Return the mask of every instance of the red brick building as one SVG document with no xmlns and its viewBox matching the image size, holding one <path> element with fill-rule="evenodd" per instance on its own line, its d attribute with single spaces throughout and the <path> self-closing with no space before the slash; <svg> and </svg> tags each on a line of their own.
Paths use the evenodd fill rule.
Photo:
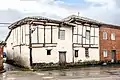
<svg viewBox="0 0 120 80">
<path fill-rule="evenodd" d="M 1 42 L 0 43 L 0 72 L 4 70 L 3 67 L 3 49 L 6 44 L 7 43 Z"/>
<path fill-rule="evenodd" d="M 110 61 L 115 61 L 120 60 L 120 26 L 111 25 L 107 24 L 103 24 L 100 28 L 99 32 L 100 30 L 99 35 L 100 33 L 100 40 L 99 38 L 100 42 L 100 60 L 103 61 L 107 61 L 105 60 Z"/>
</svg>

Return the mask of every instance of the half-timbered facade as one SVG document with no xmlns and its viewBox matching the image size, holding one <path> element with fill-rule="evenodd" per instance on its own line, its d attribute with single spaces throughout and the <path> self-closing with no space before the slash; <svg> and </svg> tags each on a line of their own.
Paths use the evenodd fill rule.
<svg viewBox="0 0 120 80">
<path fill-rule="evenodd" d="M 71 16 L 70 16 L 64 19 L 64 21 L 72 23 L 76 25 L 76 27 L 74 27 L 73 34 L 73 58 L 74 62 L 82 61 L 82 62 L 86 61 L 90 61 L 94 60 L 99 61 L 99 24 L 100 26 L 99 22 L 98 22 L 94 20 L 83 17 L 73 15 Z"/>
<path fill-rule="evenodd" d="M 63 22 L 61 21 L 53 20 L 42 17 L 28 17 L 16 22 L 9 26 L 10 31 L 6 39 L 7 47 L 7 55 L 9 60 L 12 60 L 16 62 L 16 63 L 25 67 L 29 67 L 33 65 L 33 64 L 42 63 L 62 63 L 68 63 L 73 61 L 72 58 L 72 49 L 73 51 L 72 44 L 72 33 L 73 25 L 71 25 L 68 23 Z"/>
</svg>

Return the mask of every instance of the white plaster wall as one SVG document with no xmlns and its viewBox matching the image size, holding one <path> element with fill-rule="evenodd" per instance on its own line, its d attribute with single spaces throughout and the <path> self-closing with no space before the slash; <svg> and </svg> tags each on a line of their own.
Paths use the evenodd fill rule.
<svg viewBox="0 0 120 80">
<path fill-rule="evenodd" d="M 59 62 L 59 56 L 57 48 L 53 47 L 54 48 L 50 47 L 52 48 L 49 47 L 49 49 L 53 49 L 51 51 L 51 55 L 47 55 L 47 48 L 33 48 L 32 51 L 33 63 L 48 63 L 52 62 L 55 63 Z"/>
<path fill-rule="evenodd" d="M 13 54 L 12 56 L 13 52 L 12 47 L 13 47 L 12 42 L 13 44 L 13 38 L 12 34 L 13 36 L 13 32 L 12 30 L 11 35 L 6 42 L 7 43 L 6 52 L 8 58 L 6 59 L 11 60 L 13 60 Z"/>
<path fill-rule="evenodd" d="M 40 43 L 44 43 L 44 26 L 38 26 L 39 28 L 39 41 Z"/>
<path fill-rule="evenodd" d="M 95 36 L 98 36 L 98 37 L 95 37 L 95 42 L 93 37 L 91 37 L 90 45 L 91 44 L 97 44 L 95 45 L 90 46 L 93 47 L 98 47 L 98 48 L 89 48 L 89 58 L 86 58 L 85 55 L 85 48 L 81 47 L 83 46 L 79 47 L 73 49 L 75 50 L 79 50 L 77 59 L 76 57 L 74 57 L 74 61 L 77 62 L 80 60 L 84 61 L 93 60 L 99 61 L 99 33 L 99 28 L 95 28 Z M 88 26 L 84 26 L 83 29 L 83 35 L 85 38 L 85 32 L 86 34 L 85 30 L 87 30 L 85 29 L 90 30 L 90 27 Z M 79 25 L 78 30 L 79 32 L 77 33 L 82 34 L 81 31 L 82 33 L 82 28 L 81 30 L 82 26 Z M 92 26 L 91 29 L 90 35 L 93 36 L 94 36 L 94 29 Z M 77 43 L 77 35 L 74 35 L 74 37 L 73 42 L 76 43 Z M 79 43 L 81 43 L 81 39 L 79 39 L 81 37 L 78 37 L 78 42 Z M 86 40 L 86 44 L 89 44 L 89 40 Z M 84 37 L 83 40 L 83 44 L 85 44 L 85 39 Z M 89 47 L 89 45 L 82 45 L 85 47 Z M 76 33 L 77 30 L 73 31 Z M 75 45 L 76 47 L 77 45 L 78 44 Z M 73 52 L 74 54 L 74 51 Z"/>
<path fill-rule="evenodd" d="M 32 48 L 33 63 L 48 63 L 52 62 L 55 63 L 59 62 L 59 51 L 66 51 L 66 62 L 72 62 L 72 27 L 62 27 L 59 29 L 64 30 L 65 30 L 65 40 L 62 40 L 58 39 L 58 27 L 54 27 L 53 32 L 53 43 L 57 43 L 56 47 L 50 47 L 44 48 L 46 47 L 42 48 Z M 51 35 L 50 32 L 46 32 L 46 41 L 48 44 L 51 40 L 51 37 L 48 35 Z M 47 49 L 51 49 L 51 55 L 47 55 Z M 41 31 L 41 34 L 39 35 L 44 34 L 42 32 L 44 31 Z M 49 26 L 48 28 L 50 28 Z"/>
<path fill-rule="evenodd" d="M 55 63 L 59 62 L 59 51 L 66 51 L 66 62 L 72 62 L 72 27 L 62 27 L 59 29 L 65 30 L 65 40 L 62 40 L 58 39 L 58 27 L 54 26 L 53 29 L 53 43 L 57 43 L 56 47 L 40 48 L 33 48 L 32 52 L 33 62 L 34 63 L 43 63 L 43 62 L 47 63 L 51 62 Z M 9 58 L 9 60 L 13 60 L 17 63 L 20 64 L 25 67 L 29 67 L 30 66 L 29 62 L 30 64 L 29 57 L 29 50 L 28 46 L 25 46 L 28 45 L 29 43 L 29 30 L 28 25 L 22 25 L 21 28 L 22 31 L 22 27 L 24 31 L 23 34 L 23 42 L 22 40 L 22 36 L 20 36 L 22 33 L 23 32 L 20 32 L 20 27 L 16 28 L 17 29 L 12 30 L 12 32 L 7 41 L 6 40 L 7 44 L 7 49 L 6 47 L 7 54 Z M 44 34 L 43 30 L 45 29 L 40 29 L 41 28 L 43 28 L 43 26 L 40 26 L 39 29 L 39 41 L 41 43 L 43 43 L 43 38 Z M 46 31 L 46 43 L 49 43 L 51 39 L 50 36 L 51 36 L 50 31 L 50 29 L 49 29 L 47 30 Z M 32 41 L 33 43 L 37 42 L 36 35 L 37 34 L 36 31 L 37 31 L 36 29 L 34 33 L 33 31 L 32 37 Z M 52 55 L 47 55 L 47 50 L 45 49 L 52 49 L 51 54 Z M 21 54 L 20 51 L 20 47 L 16 45 L 20 45 L 20 43 L 25 44 L 27 44 L 23 46 L 21 48 Z M 49 25 L 48 28 L 50 28 Z M 17 40 L 18 37 L 18 42 Z M 12 43 L 14 44 L 11 44 Z"/>
<path fill-rule="evenodd" d="M 30 59 L 29 46 L 22 46 L 21 49 L 21 56 L 20 54 L 22 62 L 21 64 L 25 66 L 23 67 L 30 67 Z"/>
<path fill-rule="evenodd" d="M 91 37 L 91 41 L 90 42 L 91 44 L 99 44 L 99 42 L 98 41 L 100 41 L 98 40 L 99 39 L 99 28 L 95 28 L 95 35 L 94 35 L 94 27 L 91 27 L 90 36 L 98 36 L 98 37 L 95 38 L 95 42 L 94 42 L 94 37 Z M 77 34 L 77 31 L 78 31 L 78 33 L 79 35 L 82 35 L 82 26 L 81 25 L 78 25 L 74 28 L 74 34 Z M 90 30 L 90 26 L 83 26 L 83 37 L 85 37 L 86 36 L 86 30 Z M 77 35 L 75 35 L 73 36 L 73 43 L 77 43 Z M 86 41 L 86 44 L 89 44 L 89 40 L 85 39 L 85 38 L 83 38 L 83 44 L 85 44 L 85 41 Z M 81 40 L 81 36 L 78 36 L 78 43 L 81 43 L 82 42 Z M 77 30 L 77 29 L 79 29 Z M 78 28 L 77 28 L 78 27 Z"/>
<path fill-rule="evenodd" d="M 89 49 L 90 55 L 90 59 L 88 60 L 94 60 L 99 61 L 100 60 L 99 57 L 99 48 L 93 48 L 95 49 L 91 48 Z"/>
<path fill-rule="evenodd" d="M 20 27 L 18 27 L 12 30 L 11 34 L 7 40 L 6 42 L 7 44 L 6 51 L 8 59 L 9 60 L 14 60 L 16 63 L 17 64 L 21 65 L 25 67 L 30 67 L 30 66 L 29 62 L 30 64 L 29 59 L 29 50 L 28 46 L 22 46 L 21 49 L 21 54 L 20 51 L 20 46 L 17 46 L 21 44 L 19 43 L 23 44 L 23 43 L 27 45 L 29 42 L 29 36 L 26 36 L 26 40 L 25 38 L 25 34 L 30 32 L 28 32 L 29 30 L 28 25 L 22 25 L 21 28 L 21 33 L 20 31 Z M 24 31 L 23 34 L 23 38 L 24 38 L 22 42 L 22 27 Z M 26 32 L 25 30 L 26 27 Z M 18 38 L 18 42 L 17 40 Z"/>
<path fill-rule="evenodd" d="M 98 44 L 97 47 L 99 47 L 99 33 L 99 28 L 96 28 L 95 31 L 95 36 L 98 36 L 98 37 L 96 37 L 95 42 L 95 44 Z"/>
<path fill-rule="evenodd" d="M 65 30 L 65 40 L 58 40 L 58 48 L 59 50 L 57 51 L 63 51 L 61 50 L 66 51 L 67 51 L 66 56 L 66 61 L 68 62 L 72 62 L 73 57 L 71 56 L 73 56 L 72 51 L 72 26 L 71 28 L 69 27 L 62 27 L 61 29 Z"/>
<path fill-rule="evenodd" d="M 74 61 L 77 62 L 80 60 L 83 62 L 86 61 L 93 61 L 91 60 L 99 61 L 99 49 L 93 48 L 89 48 L 89 58 L 85 57 L 85 48 L 81 48 L 83 47 L 79 48 L 75 48 L 74 50 L 79 50 L 78 53 L 78 57 L 74 57 Z"/>
</svg>

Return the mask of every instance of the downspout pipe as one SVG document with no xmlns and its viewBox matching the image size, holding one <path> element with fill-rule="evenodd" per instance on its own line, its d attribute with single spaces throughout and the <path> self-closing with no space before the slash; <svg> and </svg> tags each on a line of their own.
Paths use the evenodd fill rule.
<svg viewBox="0 0 120 80">
<path fill-rule="evenodd" d="M 32 29 L 31 31 L 31 26 L 33 22 L 34 21 L 30 21 L 29 24 L 29 44 L 30 56 L 30 67 L 34 66 L 33 65 L 32 58 L 32 40 L 31 33 Z"/>
<path fill-rule="evenodd" d="M 72 62 L 74 63 L 74 48 L 73 37 L 74 31 L 74 27 L 72 27 L 72 52 L 73 58 Z"/>
</svg>

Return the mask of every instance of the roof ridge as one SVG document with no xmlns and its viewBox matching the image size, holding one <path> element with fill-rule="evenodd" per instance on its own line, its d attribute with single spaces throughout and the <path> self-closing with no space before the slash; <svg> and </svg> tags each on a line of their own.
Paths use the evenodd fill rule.
<svg viewBox="0 0 120 80">
<path fill-rule="evenodd" d="M 103 23 L 97 20 L 85 17 L 81 16 L 73 15 L 71 15 L 63 19 L 63 21 L 69 21 L 71 19 L 76 18 L 87 21 L 99 23 Z"/>
</svg>

